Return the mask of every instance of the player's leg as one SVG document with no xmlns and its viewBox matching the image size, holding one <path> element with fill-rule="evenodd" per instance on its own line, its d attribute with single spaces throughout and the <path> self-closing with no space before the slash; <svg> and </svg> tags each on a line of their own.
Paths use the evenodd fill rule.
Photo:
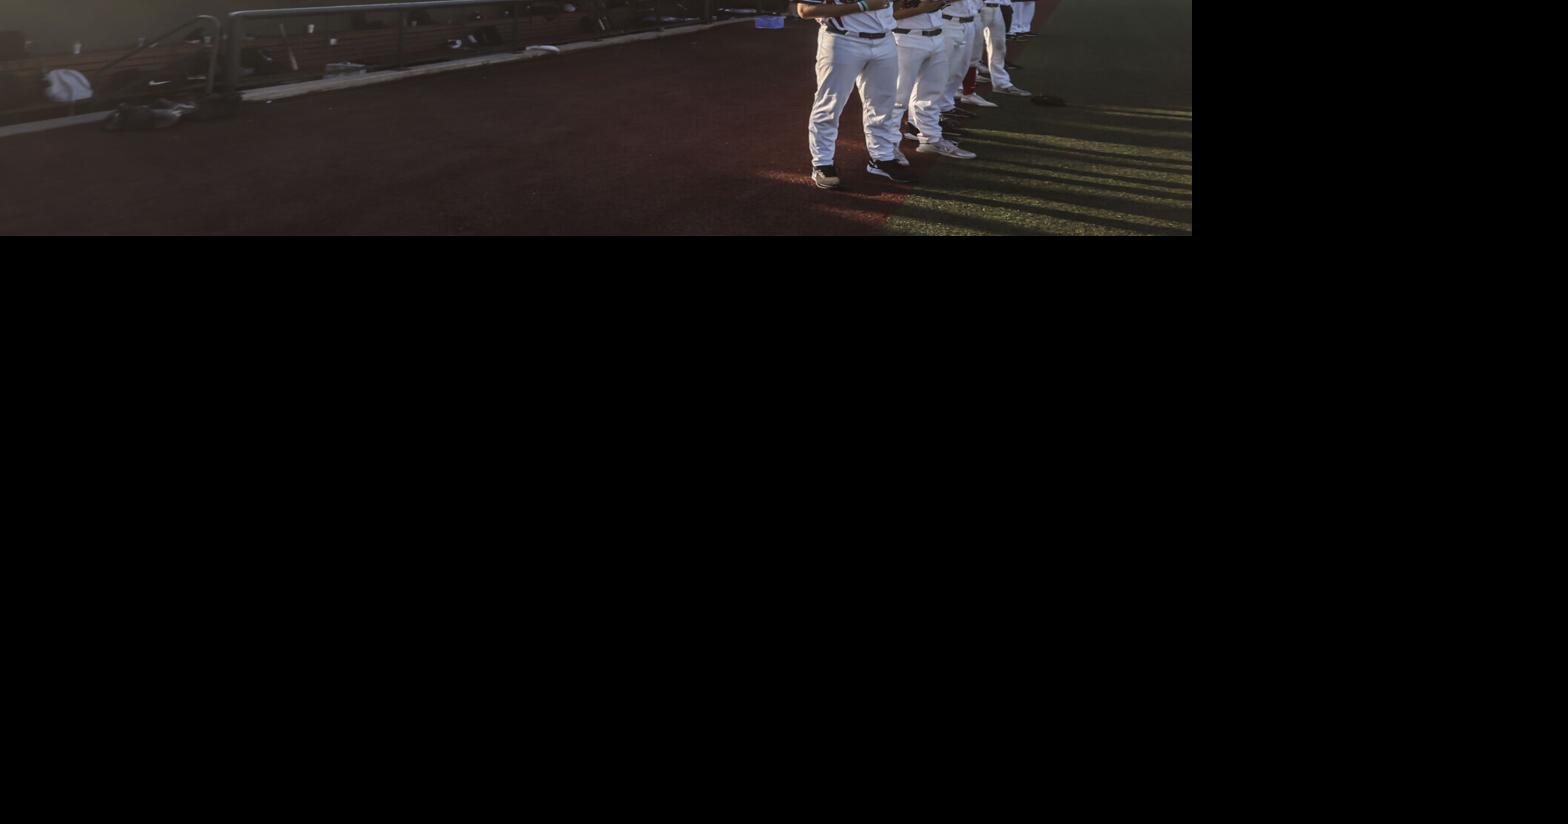
<svg viewBox="0 0 1568 824">
<path fill-rule="evenodd" d="M 944 45 L 939 38 L 921 38 L 925 43 L 917 49 L 922 53 L 915 68 L 915 77 L 911 85 L 911 98 L 908 103 L 911 121 L 919 131 L 919 140 L 921 144 L 942 142 L 943 137 L 940 122 L 940 91 L 945 84 L 947 74 Z"/>
<path fill-rule="evenodd" d="M 977 61 L 976 65 L 980 82 L 990 83 L 989 68 L 989 43 L 987 31 L 989 18 L 996 13 L 996 8 L 991 6 L 981 7 L 977 14 L 978 37 L 979 37 Z"/>
<path fill-rule="evenodd" d="M 1025 96 L 1030 94 L 1014 86 L 1005 66 L 1007 42 L 1002 16 L 996 9 L 987 9 L 993 13 L 988 19 L 985 34 L 989 56 L 989 66 L 992 89 L 997 92 Z"/>
<path fill-rule="evenodd" d="M 900 124 L 894 115 L 898 89 L 898 48 L 890 36 L 879 40 L 863 40 L 871 52 L 860 76 L 859 91 L 863 109 L 863 121 L 868 153 L 874 162 L 867 170 L 872 171 L 880 164 L 894 164 L 895 170 L 878 172 L 898 182 L 909 182 L 908 177 L 899 175 L 896 169 L 896 152 L 901 139 Z"/>
<path fill-rule="evenodd" d="M 947 75 L 944 85 L 941 109 L 945 112 L 956 110 L 958 97 L 961 91 L 964 74 L 967 69 L 968 43 L 965 36 L 967 24 L 945 25 L 943 34 Z"/>
<path fill-rule="evenodd" d="M 863 60 L 862 56 L 855 54 L 854 43 L 848 42 L 848 38 L 831 34 L 824 28 L 819 32 L 816 68 L 818 87 L 809 120 L 808 130 L 813 169 L 833 166 L 841 116 L 856 82 Z"/>
<path fill-rule="evenodd" d="M 932 43 L 929 52 L 929 57 L 915 85 L 910 105 L 913 119 L 920 131 L 918 152 L 933 153 L 960 159 L 969 159 L 975 157 L 974 153 L 958 147 L 949 136 L 940 119 L 940 107 L 950 74 L 947 67 L 947 49 L 944 43 Z"/>
<path fill-rule="evenodd" d="M 1006 41 L 1002 14 L 1000 8 L 987 7 L 982 20 L 984 27 L 982 32 L 985 43 L 986 56 L 982 64 L 982 72 L 988 75 L 994 91 L 1003 89 L 1011 85 L 1005 66 Z"/>
<path fill-rule="evenodd" d="M 894 35 L 898 56 L 898 74 L 896 98 L 894 105 L 893 119 L 902 131 L 904 120 L 910 116 L 910 100 L 919 76 L 924 55 L 913 37 Z M 896 154 L 902 154 L 896 150 Z M 900 157 L 901 162 L 905 160 Z"/>
<path fill-rule="evenodd" d="M 998 105 L 986 100 L 977 93 L 978 69 L 984 46 L 983 30 L 981 16 L 977 14 L 976 19 L 970 23 L 968 64 L 963 83 L 963 98 L 965 102 L 982 107 L 995 107 Z"/>
</svg>

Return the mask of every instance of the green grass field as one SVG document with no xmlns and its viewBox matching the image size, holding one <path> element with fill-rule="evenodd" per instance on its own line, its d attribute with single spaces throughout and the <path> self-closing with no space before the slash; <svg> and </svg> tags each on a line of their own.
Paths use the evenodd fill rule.
<svg viewBox="0 0 1568 824">
<path fill-rule="evenodd" d="M 1038 36 L 1009 60 L 1024 67 L 1012 73 L 1016 86 L 1067 99 L 1068 108 L 1038 106 L 1026 98 L 980 92 L 1001 107 L 981 110 L 960 145 L 980 156 L 970 161 L 945 160 L 935 165 L 886 225 L 887 233 L 911 235 L 1191 235 L 1193 215 L 1191 0 L 1066 0 Z"/>
</svg>

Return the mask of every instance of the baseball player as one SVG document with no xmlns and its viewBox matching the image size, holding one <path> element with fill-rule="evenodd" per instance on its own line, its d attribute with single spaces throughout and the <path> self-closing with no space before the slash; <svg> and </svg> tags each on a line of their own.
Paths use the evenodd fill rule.
<svg viewBox="0 0 1568 824">
<path fill-rule="evenodd" d="M 1006 69 L 1006 28 L 1001 10 L 1003 6 L 1010 5 L 1011 0 L 982 0 L 982 7 L 980 11 L 980 21 L 985 43 L 985 50 L 989 56 L 989 81 L 994 92 L 1020 96 L 1033 96 L 1030 92 L 1020 89 L 1013 85 Z M 986 79 L 983 72 L 982 79 Z"/>
<path fill-rule="evenodd" d="M 898 89 L 898 50 L 890 34 L 895 24 L 888 0 L 856 0 L 852 3 L 829 0 L 797 0 L 797 13 L 804 19 L 816 19 L 820 25 L 816 63 L 818 86 L 808 128 L 813 167 L 812 179 L 819 188 L 836 189 L 841 183 L 834 161 L 839 122 L 850 92 L 858 88 L 863 110 L 863 124 L 870 161 L 866 171 L 899 183 L 911 183 L 914 179 L 901 169 L 897 159 L 900 140 L 899 123 L 895 113 Z"/>
<path fill-rule="evenodd" d="M 901 123 L 907 111 L 911 128 L 905 135 L 919 141 L 918 152 L 938 154 L 959 159 L 973 159 L 976 155 L 961 148 L 943 136 L 943 126 L 940 120 L 941 100 L 948 84 L 947 51 L 939 13 L 949 0 L 898 0 L 893 16 L 897 24 L 892 31 L 898 51 L 899 73 L 895 120 Z M 900 154 L 898 159 L 902 166 L 909 162 Z"/>
<path fill-rule="evenodd" d="M 966 71 L 970 65 L 971 45 L 978 0 L 951 0 L 940 14 L 943 26 L 943 37 L 947 52 L 948 64 L 948 78 L 941 102 L 941 110 L 944 116 L 967 117 L 971 114 L 957 107 L 957 101 Z"/>
<path fill-rule="evenodd" d="M 1035 9 L 1035 0 L 1012 0 L 1014 11 L 1010 34 L 1027 36 L 1031 34 L 1032 23 Z"/>
<path fill-rule="evenodd" d="M 962 94 L 960 98 L 964 103 L 981 108 L 995 108 L 999 105 L 985 99 L 978 94 L 976 87 L 978 77 L 977 72 L 984 50 L 983 23 L 980 14 L 984 7 L 984 0 L 969 0 L 975 17 L 969 25 L 969 53 L 966 72 L 962 81 Z"/>
</svg>

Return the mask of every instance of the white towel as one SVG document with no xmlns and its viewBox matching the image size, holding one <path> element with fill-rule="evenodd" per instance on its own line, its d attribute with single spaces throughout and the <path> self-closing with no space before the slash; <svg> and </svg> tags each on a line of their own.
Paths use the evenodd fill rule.
<svg viewBox="0 0 1568 824">
<path fill-rule="evenodd" d="M 51 101 L 65 103 L 88 99 L 93 96 L 91 84 L 81 72 L 67 69 L 50 71 L 46 77 L 48 85 L 46 95 Z"/>
</svg>

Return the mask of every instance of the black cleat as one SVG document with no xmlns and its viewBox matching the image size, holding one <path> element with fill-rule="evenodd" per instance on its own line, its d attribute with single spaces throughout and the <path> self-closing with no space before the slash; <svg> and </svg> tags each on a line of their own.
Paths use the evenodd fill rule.
<svg viewBox="0 0 1568 824">
<path fill-rule="evenodd" d="M 885 177 L 896 183 L 905 184 L 913 183 L 915 179 L 902 169 L 894 159 L 880 161 L 873 159 L 868 163 L 867 172 Z"/>
</svg>

